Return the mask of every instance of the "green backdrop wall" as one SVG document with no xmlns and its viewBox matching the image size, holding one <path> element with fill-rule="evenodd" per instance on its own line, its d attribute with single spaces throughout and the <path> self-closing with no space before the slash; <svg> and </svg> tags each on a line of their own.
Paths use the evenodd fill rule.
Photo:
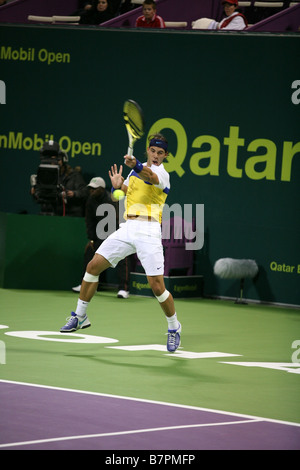
<svg viewBox="0 0 300 470">
<path fill-rule="evenodd" d="M 80 283 L 83 272 L 83 255 L 86 242 L 85 224 L 82 218 L 45 217 L 34 215 L 19 215 L 7 213 L 0 213 L 0 287 L 6 288 L 23 289 L 68 290 Z"/>
<path fill-rule="evenodd" d="M 191 31 L 150 31 L 71 27 L 67 28 L 34 26 L 0 25 L 0 99 L 1 103 L 0 162 L 0 210 L 4 212 L 37 214 L 39 209 L 29 196 L 29 179 L 39 164 L 38 149 L 43 141 L 54 137 L 68 154 L 72 166 L 81 165 L 87 182 L 93 176 L 103 176 L 109 185 L 108 170 L 112 163 L 121 163 L 127 148 L 127 135 L 121 118 L 124 99 L 131 98 L 139 102 L 145 113 L 147 132 L 161 131 L 168 137 L 171 153 L 166 167 L 170 173 L 172 189 L 167 204 L 191 204 L 196 211 L 196 204 L 204 204 L 204 245 L 196 254 L 195 273 L 205 275 L 205 295 L 238 296 L 239 282 L 220 280 L 213 273 L 213 265 L 217 259 L 226 257 L 255 259 L 260 268 L 257 279 L 246 282 L 244 296 L 256 300 L 300 305 L 299 206 L 300 143 L 299 135 L 300 67 L 298 57 L 300 35 L 230 33 Z M 142 160 L 146 144 L 146 137 L 136 144 L 135 154 Z"/>
</svg>

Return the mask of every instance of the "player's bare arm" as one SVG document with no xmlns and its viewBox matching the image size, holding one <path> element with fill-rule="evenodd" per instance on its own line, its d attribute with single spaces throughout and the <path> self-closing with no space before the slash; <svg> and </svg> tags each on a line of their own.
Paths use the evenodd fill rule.
<svg viewBox="0 0 300 470">
<path fill-rule="evenodd" d="M 139 173 L 139 177 L 144 181 L 148 182 L 152 184 L 159 184 L 159 180 L 157 174 L 152 171 L 149 166 L 143 166 L 143 168 Z M 135 157 L 131 157 L 126 155 L 125 158 L 125 163 L 127 167 L 134 168 L 136 165 L 136 159 Z"/>
</svg>

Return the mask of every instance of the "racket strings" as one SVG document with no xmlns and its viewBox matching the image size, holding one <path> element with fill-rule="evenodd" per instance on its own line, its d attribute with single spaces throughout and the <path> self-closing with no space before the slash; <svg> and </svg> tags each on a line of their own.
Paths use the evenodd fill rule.
<svg viewBox="0 0 300 470">
<path fill-rule="evenodd" d="M 123 112 L 126 126 L 133 137 L 138 138 L 142 137 L 144 130 L 144 124 L 143 115 L 137 104 L 131 100 L 125 101 Z"/>
<path fill-rule="evenodd" d="M 130 129 L 129 129 L 132 134 L 136 137 L 141 137 L 143 134 L 143 123 L 139 115 L 133 116 L 129 116 L 128 114 L 123 116 L 126 122 L 127 126 L 129 126 Z"/>
</svg>

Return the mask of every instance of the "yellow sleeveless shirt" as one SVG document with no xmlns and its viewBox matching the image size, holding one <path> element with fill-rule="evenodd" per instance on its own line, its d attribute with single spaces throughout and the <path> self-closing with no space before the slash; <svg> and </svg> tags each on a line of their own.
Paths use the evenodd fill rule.
<svg viewBox="0 0 300 470">
<path fill-rule="evenodd" d="M 163 207 L 170 189 L 170 181 L 169 176 L 162 164 L 158 166 L 152 165 L 151 170 L 157 174 L 159 179 L 159 184 L 156 185 L 143 181 L 134 170 L 131 171 L 124 183 L 128 187 L 126 195 L 124 219 L 127 219 L 127 216 L 144 216 L 155 220 L 161 223 Z"/>
</svg>

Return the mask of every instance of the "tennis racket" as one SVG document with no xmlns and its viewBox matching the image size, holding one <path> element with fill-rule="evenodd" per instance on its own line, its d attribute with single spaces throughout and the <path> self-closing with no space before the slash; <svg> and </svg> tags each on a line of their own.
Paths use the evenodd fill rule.
<svg viewBox="0 0 300 470">
<path fill-rule="evenodd" d="M 135 143 L 137 139 L 139 139 L 143 136 L 144 132 L 144 119 L 143 112 L 139 105 L 134 101 L 129 99 L 125 101 L 123 108 L 123 115 L 128 135 L 129 144 L 127 154 L 133 158 L 133 148 Z"/>
</svg>

